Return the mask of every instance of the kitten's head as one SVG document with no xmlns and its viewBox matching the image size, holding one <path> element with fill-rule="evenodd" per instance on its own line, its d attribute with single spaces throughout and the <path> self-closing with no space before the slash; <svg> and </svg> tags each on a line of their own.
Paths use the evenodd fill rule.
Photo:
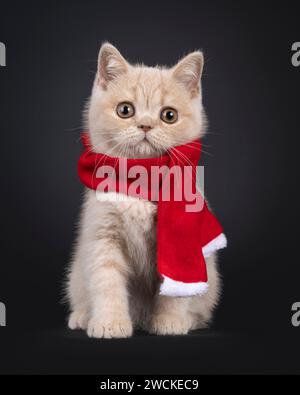
<svg viewBox="0 0 300 395">
<path fill-rule="evenodd" d="M 100 49 L 97 73 L 87 112 L 87 123 L 93 148 L 97 152 L 101 152 L 111 156 L 135 157 L 139 158 L 159 156 L 172 147 L 184 144 L 200 137 L 204 134 L 204 127 L 205 118 L 202 106 L 201 89 L 200 80 L 203 67 L 203 54 L 198 51 L 189 54 L 172 68 L 148 67 L 141 65 L 133 66 L 126 61 L 115 47 L 105 42 Z"/>
</svg>

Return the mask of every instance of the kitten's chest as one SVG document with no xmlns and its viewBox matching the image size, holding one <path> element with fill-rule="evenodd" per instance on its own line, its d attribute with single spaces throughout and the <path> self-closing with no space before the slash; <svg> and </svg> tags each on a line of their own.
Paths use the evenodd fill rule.
<svg viewBox="0 0 300 395">
<path fill-rule="evenodd" d="M 123 221 L 124 225 L 127 230 L 129 234 L 136 232 L 144 236 L 150 232 L 151 232 L 156 223 L 157 205 L 151 202 L 139 199 L 133 198 L 129 198 L 129 199 L 119 203 L 119 207 L 118 208 L 122 216 Z"/>
<path fill-rule="evenodd" d="M 122 220 L 124 226 L 124 230 L 129 234 L 136 233 L 138 232 L 140 235 L 144 235 L 150 232 L 156 224 L 157 204 L 152 202 L 121 194 L 115 193 L 102 193 L 98 195 L 98 200 L 99 200 L 111 203 L 115 209 Z"/>
<path fill-rule="evenodd" d="M 131 258 L 132 262 L 138 270 L 139 272 L 147 269 L 147 271 L 151 270 L 151 263 L 156 255 L 156 239 L 157 205 L 151 202 L 130 197 L 126 199 L 118 204 L 118 209 L 122 217 L 122 222 L 124 226 L 123 231 L 124 232 L 123 236 L 126 241 L 128 252 Z"/>
</svg>

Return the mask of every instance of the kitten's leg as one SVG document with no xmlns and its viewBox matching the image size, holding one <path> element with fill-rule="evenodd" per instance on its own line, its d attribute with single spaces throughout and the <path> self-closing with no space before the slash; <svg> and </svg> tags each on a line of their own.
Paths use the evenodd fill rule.
<svg viewBox="0 0 300 395">
<path fill-rule="evenodd" d="M 201 296 L 196 296 L 192 297 L 189 306 L 189 310 L 192 322 L 192 329 L 206 328 L 209 324 L 212 319 L 213 313 L 219 301 L 220 296 L 221 292 L 221 282 L 219 274 L 217 268 L 217 255 L 213 254 L 208 258 L 206 260 L 209 287 L 208 292 Z"/>
<path fill-rule="evenodd" d="M 69 329 L 86 329 L 89 317 L 89 312 L 88 297 L 86 288 L 84 283 L 83 274 L 80 269 L 79 263 L 75 261 L 72 265 L 71 270 L 69 276 L 67 287 L 67 294 L 71 309 L 71 313 L 69 317 L 68 323 Z"/>
<path fill-rule="evenodd" d="M 206 259 L 209 288 L 205 295 L 181 298 L 176 298 L 164 296 L 158 296 L 151 322 L 150 332 L 163 335 L 172 334 L 186 334 L 189 330 L 201 328 L 206 328 L 211 320 L 213 312 L 218 303 L 221 290 L 220 279 L 219 274 L 217 269 L 216 254 L 213 254 L 212 256 Z"/>
<path fill-rule="evenodd" d="M 110 239 L 103 238 L 98 240 L 94 247 L 94 252 L 92 255 L 92 260 L 88 266 L 89 289 L 91 304 L 91 317 L 88 324 L 87 333 L 89 337 L 104 338 L 122 338 L 131 336 L 133 331 L 132 324 L 129 313 L 129 309 L 127 289 L 127 274 L 128 266 L 117 242 Z"/>
<path fill-rule="evenodd" d="M 191 326 L 191 318 L 188 313 L 188 309 L 189 299 L 184 297 L 178 298 L 159 295 L 158 294 L 151 320 L 149 331 L 156 334 L 161 335 L 174 335 L 187 334 Z"/>
</svg>

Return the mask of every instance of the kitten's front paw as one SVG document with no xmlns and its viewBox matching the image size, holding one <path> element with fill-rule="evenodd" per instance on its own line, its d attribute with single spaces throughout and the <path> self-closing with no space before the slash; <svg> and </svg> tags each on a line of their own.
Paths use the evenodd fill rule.
<svg viewBox="0 0 300 395">
<path fill-rule="evenodd" d="M 77 310 L 79 311 L 75 311 L 70 314 L 68 323 L 68 327 L 73 330 L 76 329 L 87 329 L 88 320 L 88 316 L 85 310 Z"/>
<path fill-rule="evenodd" d="M 92 318 L 88 324 L 87 333 L 89 337 L 100 338 L 127 338 L 131 336 L 133 332 L 133 328 L 130 319 L 125 318 L 123 319 L 106 320 L 97 318 Z"/>
<path fill-rule="evenodd" d="M 189 322 L 183 318 L 177 315 L 165 314 L 160 314 L 153 317 L 151 323 L 150 329 L 150 333 L 161 335 L 182 335 L 187 334 L 190 328 Z"/>
</svg>

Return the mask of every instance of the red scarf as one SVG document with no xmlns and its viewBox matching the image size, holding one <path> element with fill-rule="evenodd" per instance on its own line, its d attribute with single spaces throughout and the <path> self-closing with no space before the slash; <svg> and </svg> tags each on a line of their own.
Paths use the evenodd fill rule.
<svg viewBox="0 0 300 395">
<path fill-rule="evenodd" d="M 199 161 L 201 149 L 201 143 L 197 141 L 171 149 L 167 155 L 155 158 L 137 159 L 125 159 L 110 157 L 104 154 L 93 152 L 89 139 L 88 134 L 84 133 L 82 139 L 85 150 L 80 157 L 78 164 L 78 172 L 81 182 L 87 187 L 99 191 L 99 187 L 105 180 L 107 184 L 108 178 L 98 174 L 109 166 L 114 170 L 114 183 L 109 183 L 109 193 L 113 191 L 134 196 L 138 196 L 129 189 L 139 177 L 132 178 L 127 176 L 128 172 L 135 166 L 143 166 L 147 171 L 148 176 L 146 185 L 136 189 L 136 193 L 140 193 L 144 199 L 150 200 L 152 191 L 151 186 L 152 177 L 151 173 L 153 166 L 166 166 L 171 170 L 175 165 L 181 172 L 181 180 L 177 178 L 178 173 L 171 177 L 161 176 L 156 184 L 158 192 L 157 197 L 157 269 L 163 280 L 160 289 L 160 294 L 172 296 L 188 296 L 205 293 L 208 287 L 206 266 L 204 257 L 208 256 L 218 249 L 226 247 L 226 239 L 221 226 L 201 197 L 201 211 L 188 212 L 186 206 L 194 204 L 190 199 L 186 201 L 185 194 L 179 202 L 175 195 L 179 190 L 180 180 L 183 184 L 189 176 L 192 180 L 193 191 L 198 198 L 202 196 L 196 189 L 196 167 Z M 163 197 L 163 191 L 167 178 L 171 193 L 167 202 Z M 120 174 L 121 161 L 127 168 L 127 173 Z M 186 174 L 183 168 L 188 166 L 189 170 Z"/>
</svg>

